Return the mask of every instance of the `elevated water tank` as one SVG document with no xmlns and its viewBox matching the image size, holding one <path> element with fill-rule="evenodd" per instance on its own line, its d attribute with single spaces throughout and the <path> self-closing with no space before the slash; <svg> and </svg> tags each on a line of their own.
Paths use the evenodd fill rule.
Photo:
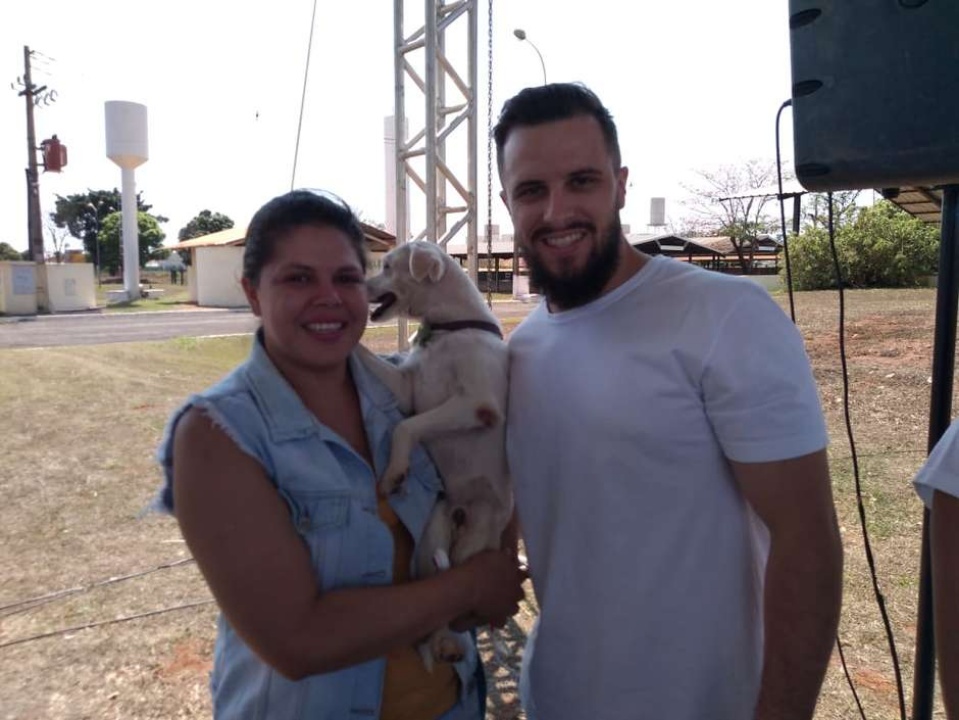
<svg viewBox="0 0 959 720">
<path fill-rule="evenodd" d="M 148 160 L 147 106 L 138 103 L 126 101 L 106 101 L 105 106 L 106 146 L 107 157 L 123 169 L 134 169 Z"/>
</svg>

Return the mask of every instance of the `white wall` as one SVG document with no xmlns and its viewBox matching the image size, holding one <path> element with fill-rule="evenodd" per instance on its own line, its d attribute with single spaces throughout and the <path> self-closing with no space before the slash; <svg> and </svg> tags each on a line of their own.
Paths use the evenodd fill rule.
<svg viewBox="0 0 959 720">
<path fill-rule="evenodd" d="M 94 265 L 87 263 L 75 263 L 53 264 L 47 263 L 46 268 L 50 312 L 64 312 L 91 309 L 96 307 L 95 279 Z"/>
<path fill-rule="evenodd" d="M 240 285 L 242 274 L 242 263 L 244 248 L 240 246 L 211 247 L 196 248 L 192 275 L 195 275 L 197 294 L 197 304 L 201 306 L 218 307 L 247 307 L 248 303 Z"/>
<path fill-rule="evenodd" d="M 11 315 L 36 315 L 38 309 L 36 287 L 36 267 L 33 262 L 23 261 L 2 261 L 0 265 L 0 313 Z"/>
</svg>

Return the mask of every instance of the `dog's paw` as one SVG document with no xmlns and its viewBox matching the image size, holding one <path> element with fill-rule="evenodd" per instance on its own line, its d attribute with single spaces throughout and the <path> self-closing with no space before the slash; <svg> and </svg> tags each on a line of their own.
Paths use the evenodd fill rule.
<svg viewBox="0 0 959 720">
<path fill-rule="evenodd" d="M 433 563 L 437 571 L 444 571 L 450 569 L 451 565 L 448 553 L 442 548 L 438 548 L 433 555 Z"/>
<path fill-rule="evenodd" d="M 431 640 L 431 647 L 434 660 L 438 662 L 453 663 L 457 662 L 463 659 L 465 651 L 458 637 L 447 631 L 442 631 L 435 634 Z"/>
</svg>

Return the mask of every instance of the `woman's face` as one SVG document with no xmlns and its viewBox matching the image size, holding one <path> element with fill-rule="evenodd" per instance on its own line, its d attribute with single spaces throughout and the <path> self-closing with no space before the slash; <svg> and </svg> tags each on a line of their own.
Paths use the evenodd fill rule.
<svg viewBox="0 0 959 720">
<path fill-rule="evenodd" d="M 270 261 L 263 267 L 256 287 L 244 278 L 243 286 L 254 314 L 261 319 L 266 347 L 271 357 L 280 369 L 301 369 L 316 370 L 341 368 L 366 329 L 368 301 L 362 265 L 347 236 L 340 230 L 327 226 L 304 225 L 295 228 L 277 240 Z"/>
</svg>

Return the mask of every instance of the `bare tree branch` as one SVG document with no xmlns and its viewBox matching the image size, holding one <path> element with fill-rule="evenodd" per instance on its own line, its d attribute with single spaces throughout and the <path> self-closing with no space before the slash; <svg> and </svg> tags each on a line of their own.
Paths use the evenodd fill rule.
<svg viewBox="0 0 959 720">
<path fill-rule="evenodd" d="M 739 165 L 722 165 L 715 169 L 697 171 L 700 181 L 696 186 L 683 186 L 693 196 L 683 204 L 691 211 L 689 226 L 707 230 L 706 234 L 728 236 L 736 253 L 743 273 L 748 274 L 753 266 L 756 238 L 774 228 L 774 219 L 768 215 L 776 200 L 776 193 L 773 189 L 777 179 L 776 165 L 774 161 L 753 159 Z"/>
</svg>

